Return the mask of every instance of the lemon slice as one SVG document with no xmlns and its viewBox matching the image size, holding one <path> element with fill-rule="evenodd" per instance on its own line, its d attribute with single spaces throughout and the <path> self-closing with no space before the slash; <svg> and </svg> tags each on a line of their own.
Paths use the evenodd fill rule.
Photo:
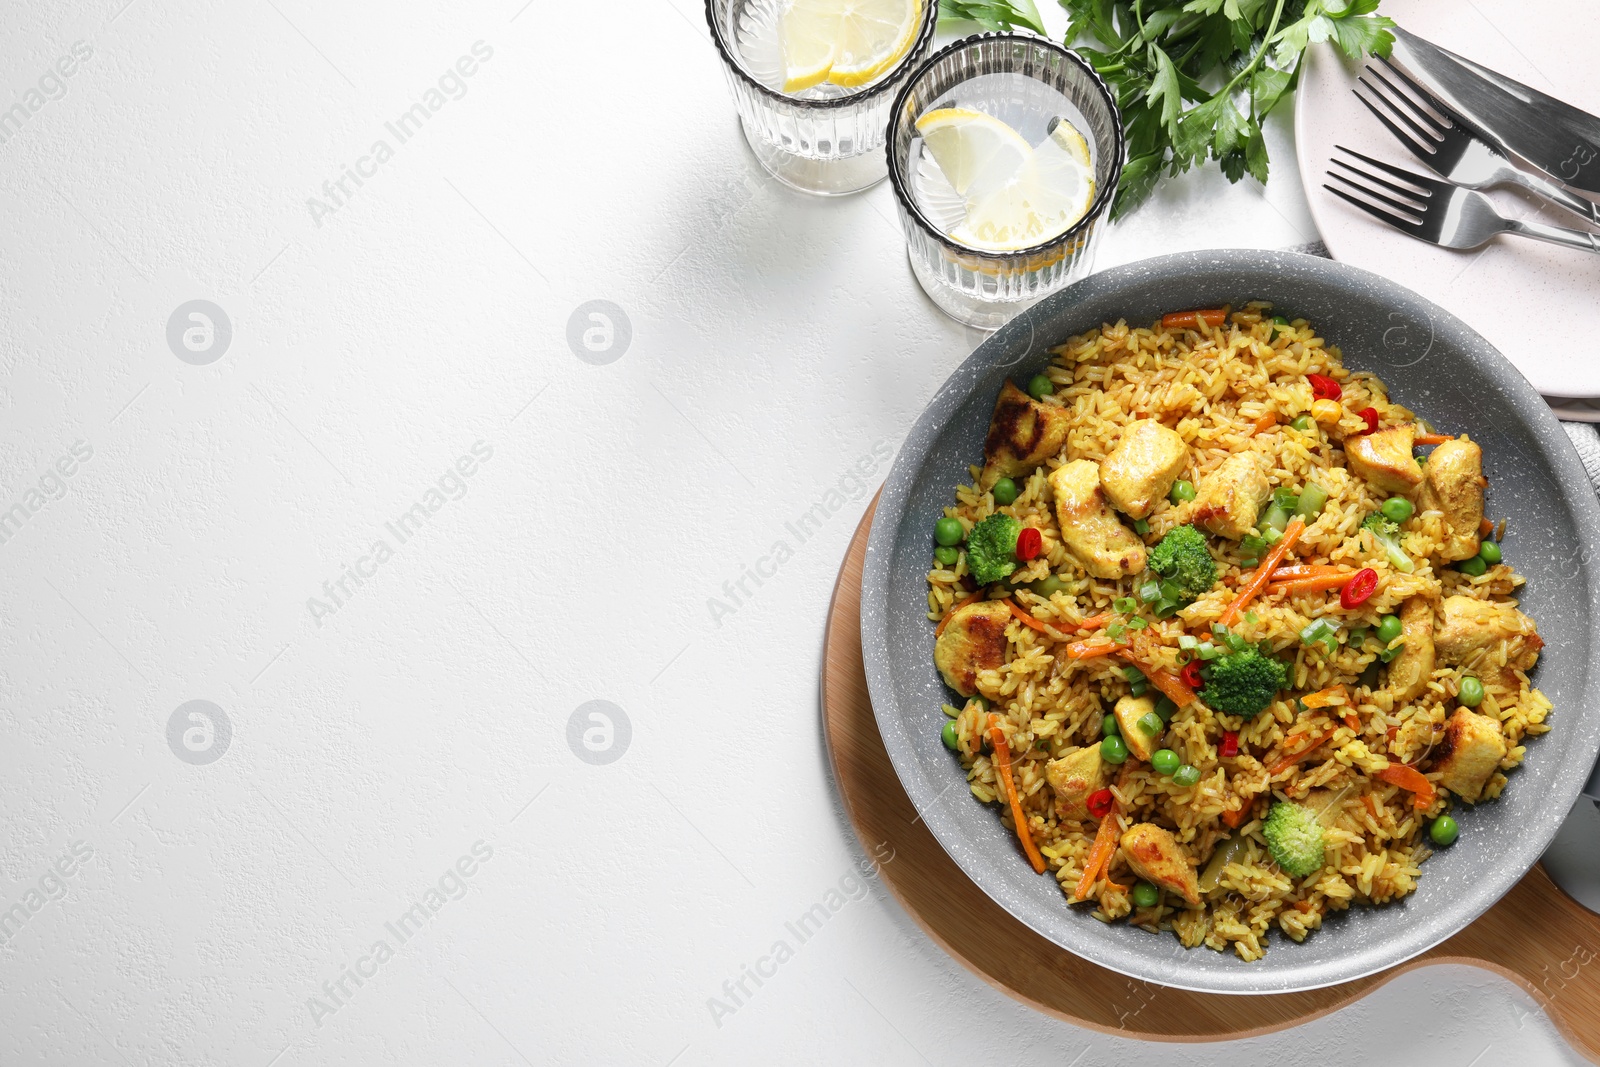
<svg viewBox="0 0 1600 1067">
<path fill-rule="evenodd" d="M 876 79 L 898 64 L 911 49 L 919 32 L 924 0 L 793 0 L 780 14 L 778 28 L 784 71 L 783 92 L 798 93 L 826 82 L 843 87 L 860 87 Z"/>
<path fill-rule="evenodd" d="M 796 0 L 779 15 L 778 31 L 784 74 L 782 91 L 787 94 L 799 93 L 827 80 L 836 57 L 841 30 L 841 3 L 837 0 Z"/>
<path fill-rule="evenodd" d="M 844 0 L 841 6 L 839 46 L 828 79 L 831 84 L 847 87 L 859 87 L 879 78 L 900 62 L 912 48 L 920 28 L 923 0 Z"/>
<path fill-rule="evenodd" d="M 968 192 L 967 220 L 950 234 L 965 245 L 989 251 L 1012 251 L 1048 241 L 1069 229 L 1087 213 L 1093 201 L 1096 189 L 1087 143 L 1071 125 L 1060 120 L 1050 136 L 1027 157 L 1008 181 Z"/>
<path fill-rule="evenodd" d="M 943 108 L 927 112 L 914 124 L 924 140 L 924 146 L 954 190 L 963 197 L 975 198 L 991 192 L 1013 178 L 1034 153 L 1033 147 L 1009 125 L 983 112 L 964 108 Z"/>
</svg>

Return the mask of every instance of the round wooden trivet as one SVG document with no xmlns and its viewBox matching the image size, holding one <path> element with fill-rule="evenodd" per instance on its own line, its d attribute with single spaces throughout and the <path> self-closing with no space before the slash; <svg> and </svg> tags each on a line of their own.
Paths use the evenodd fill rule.
<svg viewBox="0 0 1600 1067">
<path fill-rule="evenodd" d="M 882 881 L 933 940 L 986 982 L 1038 1010 L 1100 1031 L 1157 1040 L 1230 1040 L 1299 1024 L 1348 1004 L 1407 970 L 1435 963 L 1459 963 L 1488 968 L 1519 984 L 1537 1000 L 1576 1049 L 1600 1060 L 1600 968 L 1586 966 L 1600 957 L 1600 918 L 1564 895 L 1538 866 L 1482 917 L 1458 935 L 1400 967 L 1344 985 L 1298 994 L 1228 996 L 1187 992 L 1130 979 L 1066 952 L 1025 927 L 989 898 L 952 861 L 920 819 L 895 774 L 876 727 L 864 677 L 859 622 L 861 569 L 873 510 L 869 507 L 850 545 L 830 604 L 822 667 L 821 692 L 825 737 L 839 789 L 852 824 L 870 855 L 895 857 L 880 867 Z"/>
</svg>

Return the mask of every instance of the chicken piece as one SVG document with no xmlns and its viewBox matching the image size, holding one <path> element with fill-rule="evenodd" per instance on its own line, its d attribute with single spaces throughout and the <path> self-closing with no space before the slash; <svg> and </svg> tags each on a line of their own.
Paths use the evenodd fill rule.
<svg viewBox="0 0 1600 1067">
<path fill-rule="evenodd" d="M 1216 535 L 1237 540 L 1255 531 L 1262 503 L 1271 489 L 1260 457 L 1252 452 L 1242 452 L 1231 456 L 1200 482 L 1191 515 L 1194 521 Z"/>
<path fill-rule="evenodd" d="M 1147 518 L 1160 499 L 1164 497 L 1187 461 L 1187 445 L 1179 434 L 1155 420 L 1143 419 L 1132 423 L 1100 466 L 1101 483 L 1107 498 L 1116 509 L 1135 519 Z"/>
<path fill-rule="evenodd" d="M 963 696 L 969 697 L 977 693 L 977 675 L 979 671 L 997 668 L 1004 664 L 1007 646 L 1006 631 L 1012 614 L 1002 601 L 985 601 L 968 605 L 956 610 L 937 639 L 934 652 L 934 662 L 948 685 Z"/>
<path fill-rule="evenodd" d="M 985 489 L 992 487 L 999 479 L 1029 472 L 1062 450 L 1072 421 L 1070 414 L 1063 407 L 1038 403 L 1008 380 L 997 398 L 984 447 L 985 465 L 981 473 L 980 484 Z"/>
<path fill-rule="evenodd" d="M 1345 439 L 1344 444 L 1348 468 L 1380 491 L 1401 494 L 1408 493 L 1423 480 L 1423 471 L 1413 455 L 1414 425 L 1406 423 L 1382 430 Z"/>
<path fill-rule="evenodd" d="M 1098 465 L 1090 460 L 1074 460 L 1057 469 L 1049 477 L 1062 540 L 1091 576 L 1104 579 L 1114 579 L 1143 572 L 1147 558 L 1145 546 L 1136 535 L 1122 524 L 1105 500 Z"/>
<path fill-rule="evenodd" d="M 1137 725 L 1142 716 L 1155 711 L 1156 701 L 1150 696 L 1135 697 L 1130 695 L 1121 697 L 1114 706 L 1114 713 L 1121 734 L 1131 754 L 1140 761 L 1148 762 L 1155 749 L 1155 744 L 1160 731 L 1153 735 L 1147 733 Z"/>
<path fill-rule="evenodd" d="M 1133 872 L 1163 889 L 1181 895 L 1191 906 L 1200 903 L 1198 883 L 1194 868 L 1171 832 L 1151 823 L 1140 823 L 1133 826 L 1122 835 L 1120 845 L 1124 856 Z"/>
<path fill-rule="evenodd" d="M 1429 599 L 1422 596 L 1414 596 L 1403 602 L 1399 615 L 1402 626 L 1403 649 L 1388 666 L 1387 689 L 1393 694 L 1395 706 L 1399 707 L 1415 699 L 1425 691 L 1435 666 L 1434 626 L 1433 607 Z"/>
<path fill-rule="evenodd" d="M 1440 659 L 1449 666 L 1465 666 L 1475 669 L 1486 682 L 1491 680 L 1514 690 L 1518 684 L 1514 671 L 1531 671 L 1544 644 L 1537 632 L 1533 620 L 1513 607 L 1458 594 L 1443 600 L 1443 621 L 1435 636 L 1435 645 Z M 1504 641 L 1505 663 L 1500 664 L 1498 655 L 1484 655 L 1496 651 Z"/>
<path fill-rule="evenodd" d="M 1087 800 L 1090 794 L 1105 787 L 1106 767 L 1099 744 L 1072 750 L 1045 765 L 1046 778 L 1056 795 L 1056 812 L 1061 819 L 1082 821 L 1088 817 Z"/>
<path fill-rule="evenodd" d="M 1467 559 L 1478 554 L 1480 547 L 1479 527 L 1483 516 L 1484 490 L 1488 483 L 1482 473 L 1482 448 L 1469 440 L 1451 440 L 1437 446 L 1428 459 L 1418 500 L 1420 510 L 1437 510 L 1443 515 L 1446 538 L 1441 554 L 1444 561 L 1451 562 Z"/>
<path fill-rule="evenodd" d="M 1442 739 L 1432 752 L 1434 760 L 1433 769 L 1441 773 L 1440 783 L 1464 801 L 1476 803 L 1488 781 L 1508 752 L 1499 721 L 1459 706 L 1446 723 Z"/>
</svg>

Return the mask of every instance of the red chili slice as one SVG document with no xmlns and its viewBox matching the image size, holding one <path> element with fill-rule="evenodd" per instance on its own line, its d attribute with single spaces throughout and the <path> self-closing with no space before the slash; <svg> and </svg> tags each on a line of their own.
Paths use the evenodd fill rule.
<svg viewBox="0 0 1600 1067">
<path fill-rule="evenodd" d="M 1314 398 L 1338 401 L 1342 395 L 1342 388 L 1334 379 L 1320 374 L 1308 374 L 1307 378 L 1311 385 Z"/>
<path fill-rule="evenodd" d="M 1199 688 L 1203 683 L 1200 661 L 1196 660 L 1185 665 L 1179 673 L 1182 680 L 1192 689 Z"/>
<path fill-rule="evenodd" d="M 1366 433 L 1370 434 L 1377 431 L 1379 424 L 1379 417 L 1375 408 L 1368 407 L 1356 413 L 1366 422 Z"/>
<path fill-rule="evenodd" d="M 1037 528 L 1029 527 L 1024 527 L 1019 533 L 1015 550 L 1016 559 L 1023 561 L 1028 561 L 1037 557 L 1042 550 L 1042 536 Z"/>
<path fill-rule="evenodd" d="M 1366 568 L 1361 570 L 1343 587 L 1340 597 L 1341 607 L 1348 609 L 1353 609 L 1368 600 L 1377 588 L 1378 575 L 1374 569 Z"/>
<path fill-rule="evenodd" d="M 1231 758 L 1237 756 L 1239 748 L 1239 733 L 1235 731 L 1229 731 L 1224 733 L 1219 752 L 1222 758 Z"/>
<path fill-rule="evenodd" d="M 1090 815 L 1097 819 L 1103 819 L 1109 814 L 1112 808 L 1114 798 L 1110 788 L 1102 788 L 1089 794 L 1086 800 L 1086 806 Z"/>
</svg>

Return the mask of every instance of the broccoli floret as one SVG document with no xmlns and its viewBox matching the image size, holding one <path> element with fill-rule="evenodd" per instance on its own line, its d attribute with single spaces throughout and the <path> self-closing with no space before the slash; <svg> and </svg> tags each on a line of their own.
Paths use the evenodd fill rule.
<svg viewBox="0 0 1600 1067">
<path fill-rule="evenodd" d="M 1191 602 L 1212 588 L 1217 580 L 1216 564 L 1209 551 L 1204 535 L 1192 525 L 1183 525 L 1175 528 L 1165 535 L 1149 554 L 1148 565 L 1152 571 L 1177 585 L 1184 603 Z"/>
<path fill-rule="evenodd" d="M 1016 569 L 1015 550 L 1022 525 L 1016 518 L 996 512 L 975 524 L 967 538 L 967 561 L 970 572 L 980 585 L 988 585 L 1012 574 Z"/>
<path fill-rule="evenodd" d="M 1263 826 L 1263 835 L 1273 858 L 1284 872 L 1295 878 L 1305 877 L 1321 869 L 1324 863 L 1324 831 L 1316 815 L 1302 805 L 1285 800 L 1274 804 Z"/>
<path fill-rule="evenodd" d="M 1287 683 L 1287 671 L 1281 663 L 1248 646 L 1242 649 L 1219 656 L 1210 666 L 1206 684 L 1199 696 L 1214 710 L 1250 718 L 1268 706 Z"/>
<path fill-rule="evenodd" d="M 1363 521 L 1362 528 L 1371 531 L 1376 541 L 1383 548 L 1391 566 L 1404 573 L 1411 573 L 1414 569 L 1414 563 L 1401 547 L 1399 541 L 1400 532 L 1398 524 L 1380 512 L 1374 512 Z"/>
</svg>

